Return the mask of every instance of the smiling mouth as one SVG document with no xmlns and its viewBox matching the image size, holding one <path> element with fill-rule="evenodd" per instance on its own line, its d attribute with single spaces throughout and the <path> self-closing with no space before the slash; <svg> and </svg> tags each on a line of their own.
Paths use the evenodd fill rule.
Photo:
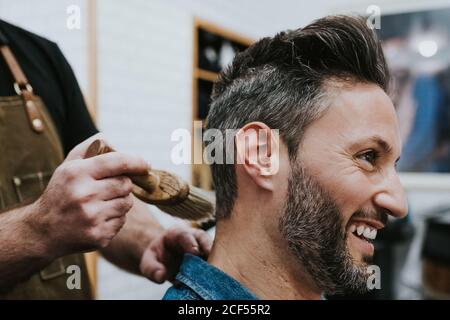
<svg viewBox="0 0 450 320">
<path fill-rule="evenodd" d="M 361 260 L 367 263 L 370 263 L 375 251 L 374 241 L 376 238 L 379 230 L 384 228 L 385 224 L 381 220 L 365 217 L 354 217 L 349 223 L 347 231 L 351 235 L 349 239 L 357 252 L 362 255 Z M 356 256 L 353 258 L 357 260 Z"/>
<path fill-rule="evenodd" d="M 353 223 L 350 227 L 349 229 L 350 233 L 351 233 L 355 236 L 370 243 L 371 243 L 376 239 L 377 233 L 377 229 L 362 223 Z"/>
<path fill-rule="evenodd" d="M 355 236 L 363 240 L 367 241 L 371 243 L 376 239 L 378 231 L 384 228 L 385 224 L 381 221 L 373 219 L 363 218 L 359 218 L 352 219 L 351 223 L 349 227 L 349 232 Z"/>
</svg>

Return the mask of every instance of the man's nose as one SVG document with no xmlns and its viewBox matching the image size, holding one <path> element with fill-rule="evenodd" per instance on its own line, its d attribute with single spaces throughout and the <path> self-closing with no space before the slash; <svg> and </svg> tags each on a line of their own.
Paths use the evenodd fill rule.
<svg viewBox="0 0 450 320">
<path fill-rule="evenodd" d="M 408 211 L 408 207 L 405 192 L 400 182 L 399 176 L 395 170 L 382 182 L 382 188 L 375 194 L 374 199 L 375 205 L 379 207 L 384 209 L 389 210 L 394 217 L 398 218 L 402 218 L 406 216 Z"/>
</svg>

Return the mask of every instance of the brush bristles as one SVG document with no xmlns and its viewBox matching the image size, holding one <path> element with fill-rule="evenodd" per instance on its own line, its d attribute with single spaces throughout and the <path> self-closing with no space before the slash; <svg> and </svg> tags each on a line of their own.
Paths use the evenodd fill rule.
<svg viewBox="0 0 450 320">
<path fill-rule="evenodd" d="M 189 220 L 196 221 L 208 219 L 214 217 L 215 206 L 214 205 L 214 199 L 204 191 L 196 187 L 190 186 L 189 189 L 189 195 L 186 200 L 179 204 L 171 206 L 163 205 L 158 205 L 159 209 L 173 216 Z"/>
</svg>

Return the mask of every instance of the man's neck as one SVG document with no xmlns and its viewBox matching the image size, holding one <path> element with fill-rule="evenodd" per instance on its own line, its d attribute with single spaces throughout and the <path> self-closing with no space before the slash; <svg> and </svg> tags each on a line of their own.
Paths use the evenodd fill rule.
<svg viewBox="0 0 450 320">
<path fill-rule="evenodd" d="M 283 242 L 275 244 L 263 230 L 249 230 L 249 226 L 255 224 L 245 224 L 234 222 L 230 219 L 225 221 L 220 221 L 217 227 L 215 243 L 209 257 L 208 262 L 232 277 L 250 290 L 261 299 L 305 300 L 320 299 L 320 292 L 314 285 L 311 280 L 299 267 L 298 261 L 288 251 Z"/>
</svg>

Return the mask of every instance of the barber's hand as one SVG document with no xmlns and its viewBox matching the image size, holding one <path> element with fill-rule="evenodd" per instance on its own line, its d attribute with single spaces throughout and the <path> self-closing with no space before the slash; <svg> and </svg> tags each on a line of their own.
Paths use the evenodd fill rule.
<svg viewBox="0 0 450 320">
<path fill-rule="evenodd" d="M 197 229 L 185 227 L 179 227 L 170 229 L 164 231 L 150 243 L 145 251 L 141 260 L 140 268 L 143 275 L 152 281 L 158 283 L 162 283 L 166 281 L 173 281 L 178 271 L 185 253 L 190 253 L 194 255 L 201 256 L 206 258 L 211 250 L 212 240 L 205 231 Z"/>
<path fill-rule="evenodd" d="M 68 156 L 66 160 L 57 168 L 43 194 L 33 205 L 33 213 L 30 218 L 32 224 L 36 231 L 41 233 L 47 250 L 51 255 L 59 256 L 71 253 L 106 247 L 125 223 L 126 215 L 133 205 L 133 198 L 131 194 L 132 184 L 129 178 L 124 174 L 145 174 L 149 169 L 149 165 L 142 159 L 117 152 L 108 153 L 84 160 L 85 152 L 93 140 L 101 137 L 97 135 L 78 145 Z"/>
</svg>

